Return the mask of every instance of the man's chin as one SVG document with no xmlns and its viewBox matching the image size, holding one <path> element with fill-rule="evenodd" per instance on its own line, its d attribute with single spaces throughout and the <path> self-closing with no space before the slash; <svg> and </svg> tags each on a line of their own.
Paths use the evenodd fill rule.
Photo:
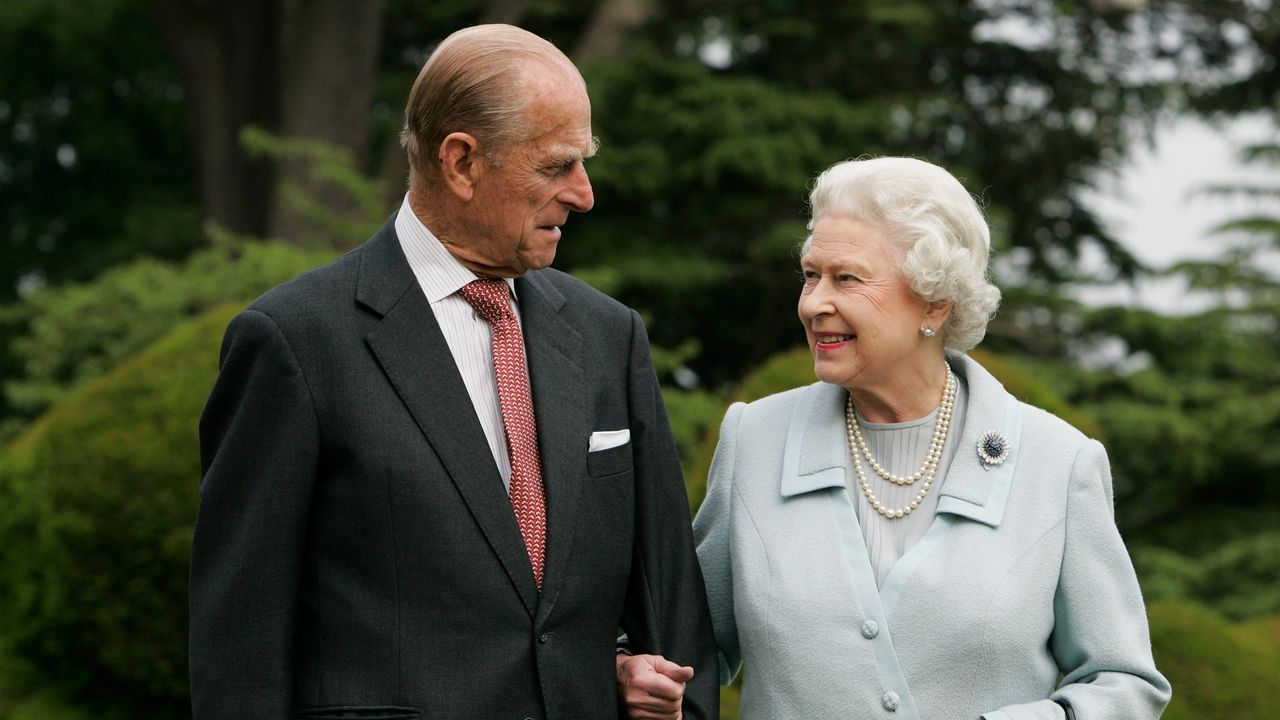
<svg viewBox="0 0 1280 720">
<path fill-rule="evenodd" d="M 516 264 L 522 267 L 521 273 L 531 270 L 538 270 L 546 268 L 552 265 L 555 257 L 554 247 L 550 252 L 539 253 L 535 255 L 527 256 L 522 256 L 517 259 Z"/>
</svg>

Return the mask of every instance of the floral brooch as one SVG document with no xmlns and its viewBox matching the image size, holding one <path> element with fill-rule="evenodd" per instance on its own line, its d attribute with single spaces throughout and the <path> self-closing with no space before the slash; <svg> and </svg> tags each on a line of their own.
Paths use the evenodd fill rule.
<svg viewBox="0 0 1280 720">
<path fill-rule="evenodd" d="M 992 430 L 983 433 L 980 437 L 977 444 L 977 453 L 984 469 L 989 469 L 1002 463 L 1006 460 L 1010 452 L 1010 444 L 1007 438 L 1000 432 Z"/>
</svg>

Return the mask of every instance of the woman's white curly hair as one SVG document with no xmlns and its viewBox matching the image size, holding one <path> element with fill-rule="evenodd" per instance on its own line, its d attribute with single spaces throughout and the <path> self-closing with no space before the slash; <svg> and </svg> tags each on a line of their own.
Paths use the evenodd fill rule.
<svg viewBox="0 0 1280 720">
<path fill-rule="evenodd" d="M 918 159 L 898 157 L 847 160 L 830 167 L 818 177 L 810 194 L 810 232 L 824 216 L 851 216 L 879 227 L 896 246 L 900 272 L 908 286 L 927 302 L 952 301 L 952 311 L 941 329 L 944 347 L 962 352 L 976 346 L 985 335 L 987 324 L 999 305 L 1001 293 L 988 279 L 990 233 L 986 220 L 974 197 L 950 173 L 940 167 Z M 812 236 L 802 245 L 801 254 L 807 253 Z"/>
</svg>

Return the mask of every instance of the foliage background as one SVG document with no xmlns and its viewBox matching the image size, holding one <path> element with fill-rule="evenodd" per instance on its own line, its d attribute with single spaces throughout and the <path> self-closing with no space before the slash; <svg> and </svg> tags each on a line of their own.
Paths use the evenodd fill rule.
<svg viewBox="0 0 1280 720">
<path fill-rule="evenodd" d="M 185 578 L 198 471 L 195 421 L 216 371 L 218 342 L 229 315 L 258 293 L 359 243 L 397 206 L 406 167 L 395 141 L 407 89 L 433 45 L 454 29 L 481 21 L 512 21 L 550 38 L 572 55 L 588 79 L 602 152 L 589 166 L 598 205 L 570 224 L 556 263 L 638 308 L 646 318 L 695 509 L 724 407 L 812 380 L 795 314 L 795 246 L 803 239 L 806 185 L 818 170 L 852 155 L 897 154 L 924 157 L 952 169 L 985 202 L 1005 298 L 980 357 L 1014 393 L 1069 420 L 1108 445 L 1115 476 L 1116 512 L 1147 597 L 1157 661 L 1176 686 L 1168 717 L 1275 718 L 1280 646 L 1280 295 L 1274 260 L 1280 233 L 1280 136 L 1260 137 L 1241 157 L 1279 179 L 1206 178 L 1205 203 L 1244 196 L 1250 208 L 1203 239 L 1221 250 L 1215 259 L 1148 266 L 1135 259 L 1080 199 L 1169 116 L 1280 113 L 1280 14 L 1270 0 L 961 0 L 863 0 L 726 3 L 709 0 L 228 0 L 215 4 L 191 0 L 12 0 L 0 5 L 0 539 L 0 718 L 186 717 Z M 1073 286 L 1172 276 L 1206 299 L 1205 310 L 1177 317 L 1131 307 L 1091 307 L 1070 299 Z M 1106 258 L 1103 270 L 1085 270 L 1087 252 Z M 723 716 L 733 718 L 737 694 L 729 688 Z"/>
</svg>

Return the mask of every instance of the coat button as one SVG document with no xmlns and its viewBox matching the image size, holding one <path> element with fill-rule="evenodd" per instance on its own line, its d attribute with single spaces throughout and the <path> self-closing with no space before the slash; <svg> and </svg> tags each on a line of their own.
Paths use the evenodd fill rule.
<svg viewBox="0 0 1280 720">
<path fill-rule="evenodd" d="M 551 633 L 545 631 L 539 634 L 538 639 L 540 643 L 545 643 L 552 637 Z"/>
<path fill-rule="evenodd" d="M 893 713 L 899 707 L 900 699 L 897 693 L 892 691 L 888 691 L 882 697 L 882 704 L 885 709 Z"/>
<path fill-rule="evenodd" d="M 878 624 L 873 620 L 868 619 L 863 622 L 860 627 L 860 630 L 864 637 L 868 639 L 874 639 L 878 634 Z"/>
</svg>

